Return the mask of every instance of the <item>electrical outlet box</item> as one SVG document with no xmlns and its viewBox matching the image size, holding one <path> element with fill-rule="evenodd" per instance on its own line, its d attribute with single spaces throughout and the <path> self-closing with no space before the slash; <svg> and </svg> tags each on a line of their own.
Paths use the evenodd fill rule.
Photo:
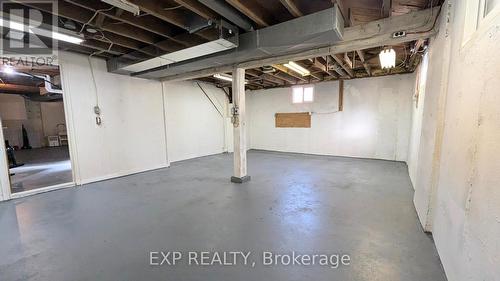
<svg viewBox="0 0 500 281">
<path fill-rule="evenodd" d="M 392 36 L 394 38 L 399 38 L 404 37 L 406 36 L 406 32 L 404 31 L 396 31 L 398 32 L 394 32 Z"/>
</svg>

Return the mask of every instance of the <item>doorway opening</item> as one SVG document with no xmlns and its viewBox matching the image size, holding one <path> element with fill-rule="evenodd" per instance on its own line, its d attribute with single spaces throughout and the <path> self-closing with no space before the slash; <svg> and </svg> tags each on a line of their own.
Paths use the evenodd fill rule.
<svg viewBox="0 0 500 281">
<path fill-rule="evenodd" d="M 55 66 L 31 67 L 9 67 L 3 66 L 0 76 L 0 114 L 4 144 L 6 151 L 11 195 L 32 192 L 39 189 L 59 186 L 72 183 L 73 178 L 65 113 L 59 67 Z"/>
</svg>

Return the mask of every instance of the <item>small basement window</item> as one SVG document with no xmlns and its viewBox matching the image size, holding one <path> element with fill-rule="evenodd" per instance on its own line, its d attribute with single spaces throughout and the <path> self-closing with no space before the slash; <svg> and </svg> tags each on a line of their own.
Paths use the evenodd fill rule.
<svg viewBox="0 0 500 281">
<path fill-rule="evenodd" d="M 294 104 L 303 103 L 310 103 L 314 101 L 314 87 L 312 86 L 301 86 L 297 87 L 293 87 L 292 90 L 292 101 Z"/>
<path fill-rule="evenodd" d="M 475 33 L 480 29 L 485 30 L 494 24 L 494 18 L 500 14 L 500 0 L 466 0 L 466 10 L 464 30 L 462 41 L 462 46 L 464 46 L 473 38 Z"/>
</svg>

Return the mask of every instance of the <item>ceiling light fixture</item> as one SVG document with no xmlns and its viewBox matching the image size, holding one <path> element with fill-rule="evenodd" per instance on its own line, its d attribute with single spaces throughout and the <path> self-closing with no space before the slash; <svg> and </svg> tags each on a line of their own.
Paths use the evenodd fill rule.
<svg viewBox="0 0 500 281">
<path fill-rule="evenodd" d="M 70 20 L 66 20 L 63 24 L 63 26 L 67 29 L 72 30 L 76 30 L 76 23 L 74 21 Z"/>
<path fill-rule="evenodd" d="M 9 65 L 4 65 L 2 69 L 2 73 L 3 72 L 6 74 L 11 75 L 15 73 L 15 71 L 13 67 Z"/>
<path fill-rule="evenodd" d="M 101 0 L 101 1 L 116 7 L 127 11 L 132 13 L 137 16 L 140 14 L 140 10 L 139 6 L 132 3 L 126 0 Z"/>
<path fill-rule="evenodd" d="M 221 73 L 219 74 L 217 74 L 213 75 L 214 78 L 225 81 L 231 82 L 233 81 L 232 76 L 227 74 Z M 248 84 L 248 82 L 249 81 L 245 80 L 245 84 Z"/>
<path fill-rule="evenodd" d="M 233 80 L 231 75 L 229 75 L 221 73 L 222 74 L 216 74 L 212 76 L 215 78 L 221 80 L 232 82 Z"/>
<path fill-rule="evenodd" d="M 52 38 L 56 40 L 62 41 L 74 44 L 81 44 L 84 40 L 78 37 L 69 35 L 54 31 L 43 29 L 37 27 L 27 26 L 18 22 L 10 20 L 11 21 L 0 18 L 0 26 L 14 30 L 34 34 L 45 37 Z"/>
<path fill-rule="evenodd" d="M 380 52 L 379 56 L 381 68 L 383 69 L 390 68 L 394 68 L 396 64 L 396 54 L 395 50 L 391 47 L 387 48 L 386 48 Z"/>
<path fill-rule="evenodd" d="M 301 66 L 296 63 L 292 61 L 290 61 L 286 64 L 283 65 L 293 71 L 298 73 L 303 76 L 307 76 L 310 75 L 310 71 Z"/>
</svg>

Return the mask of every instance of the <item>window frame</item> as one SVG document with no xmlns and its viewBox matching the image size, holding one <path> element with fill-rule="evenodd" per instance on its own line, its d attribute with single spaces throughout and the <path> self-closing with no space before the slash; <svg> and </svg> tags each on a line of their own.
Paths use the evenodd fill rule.
<svg viewBox="0 0 500 281">
<path fill-rule="evenodd" d="M 478 37 L 485 33 L 494 23 L 495 18 L 500 15 L 500 4 L 498 4 L 486 15 L 486 2 L 489 0 L 467 0 L 465 5 L 466 5 L 464 25 L 462 39 L 462 48 L 466 47 Z"/>
<path fill-rule="evenodd" d="M 292 93 L 291 98 L 292 104 L 296 105 L 303 104 L 309 104 L 314 102 L 314 96 L 315 94 L 314 87 L 315 89 L 314 85 L 299 85 L 297 86 L 293 86 L 292 89 Z M 312 90 L 312 100 L 308 101 L 305 100 L 305 89 L 307 88 L 311 88 Z M 299 89 L 300 87 L 301 91 L 301 101 L 299 102 L 295 102 L 294 96 L 295 94 L 295 89 Z"/>
</svg>

